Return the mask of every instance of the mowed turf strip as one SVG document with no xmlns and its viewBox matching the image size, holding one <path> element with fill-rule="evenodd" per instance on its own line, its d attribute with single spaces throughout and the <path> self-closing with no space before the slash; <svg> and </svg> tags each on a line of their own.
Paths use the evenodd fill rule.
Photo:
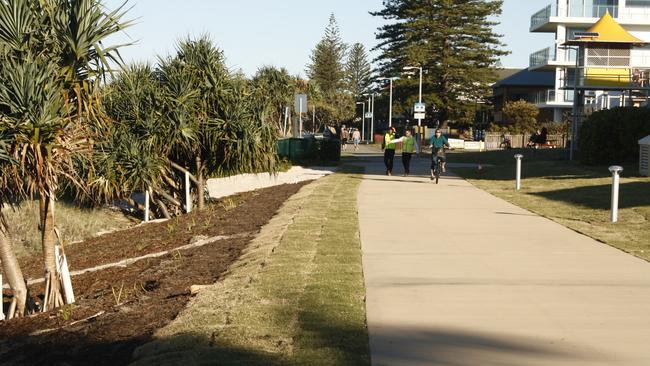
<svg viewBox="0 0 650 366">
<path fill-rule="evenodd" d="M 650 178 L 638 176 L 638 167 L 632 164 L 626 165 L 620 183 L 620 204 L 619 223 L 610 223 L 611 191 L 612 178 L 607 165 L 597 166 L 587 166 L 565 160 L 566 152 L 562 150 L 527 150 L 494 151 L 481 153 L 462 153 L 450 154 L 449 162 L 493 164 L 480 170 L 476 168 L 452 168 L 455 173 L 470 181 L 475 186 L 525 209 L 553 220 L 569 228 L 644 259 L 650 261 Z M 515 188 L 515 160 L 513 156 L 517 153 L 523 153 L 522 191 L 517 192 Z M 544 236 L 544 232 L 531 232 L 530 235 Z"/>
<path fill-rule="evenodd" d="M 364 290 L 356 200 L 356 194 L 360 180 L 350 173 L 337 173 L 302 188 L 300 192 L 287 201 L 276 217 L 269 222 L 222 281 L 202 291 L 176 320 L 156 334 L 158 340 L 142 347 L 135 352 L 136 365 L 175 365 L 180 363 L 198 365 L 370 365 L 365 313 Z"/>
</svg>

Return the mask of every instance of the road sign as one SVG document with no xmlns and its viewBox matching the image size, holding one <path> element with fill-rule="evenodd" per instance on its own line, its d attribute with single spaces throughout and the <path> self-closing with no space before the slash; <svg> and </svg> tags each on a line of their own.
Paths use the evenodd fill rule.
<svg viewBox="0 0 650 366">
<path fill-rule="evenodd" d="M 372 112 L 366 112 L 365 117 L 367 119 L 369 119 L 373 117 L 373 116 Z"/>
<path fill-rule="evenodd" d="M 426 111 L 426 107 L 424 103 L 416 103 L 414 106 L 414 112 L 417 113 L 423 113 Z"/>
<path fill-rule="evenodd" d="M 414 113 L 414 119 L 425 119 L 425 113 Z"/>
<path fill-rule="evenodd" d="M 307 103 L 307 95 L 305 94 L 296 94 L 295 97 L 295 112 L 298 113 L 308 112 Z"/>
</svg>

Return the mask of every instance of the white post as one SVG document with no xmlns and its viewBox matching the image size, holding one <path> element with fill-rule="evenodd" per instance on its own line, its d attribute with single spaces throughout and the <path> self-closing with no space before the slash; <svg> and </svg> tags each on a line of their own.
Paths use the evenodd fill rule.
<svg viewBox="0 0 650 366">
<path fill-rule="evenodd" d="M 373 91 L 372 96 L 372 103 L 371 107 L 372 113 L 371 120 L 370 131 L 371 139 L 370 137 L 371 143 L 374 143 L 374 101 L 375 95 Z"/>
<path fill-rule="evenodd" d="M 0 268 L 0 321 L 4 321 L 5 319 L 5 317 L 2 306 L 2 303 L 1 298 L 2 300 L 1 292 L 3 288 L 2 274 L 2 270 Z"/>
<path fill-rule="evenodd" d="M 283 136 L 286 137 L 287 135 L 287 125 L 289 114 L 289 107 L 286 107 L 285 110 L 284 123 Z"/>
<path fill-rule="evenodd" d="M 299 137 L 302 138 L 303 136 L 303 131 L 302 133 L 303 128 L 302 123 L 302 98 L 299 98 Z"/>
<path fill-rule="evenodd" d="M 185 171 L 185 196 L 186 208 L 186 212 L 189 213 L 192 211 L 192 199 L 190 193 L 190 183 L 189 172 Z"/>
<path fill-rule="evenodd" d="M 393 78 L 390 78 L 390 82 L 389 101 L 389 127 L 392 127 L 392 103 L 393 83 Z"/>
<path fill-rule="evenodd" d="M 423 68 L 421 67 L 419 67 L 420 74 L 419 87 L 419 103 L 422 103 L 422 92 L 423 74 Z M 422 119 L 418 118 L 418 127 L 422 126 L 421 125 L 421 120 Z"/>
<path fill-rule="evenodd" d="M 516 189 L 517 191 L 521 190 L 521 168 L 523 156 L 522 154 L 517 154 L 514 156 L 516 160 Z"/>
<path fill-rule="evenodd" d="M 619 194 L 620 173 L 624 170 L 621 166 L 610 166 L 609 170 L 612 174 L 612 184 L 611 207 L 611 222 L 614 223 L 618 222 Z"/>
<path fill-rule="evenodd" d="M 148 188 L 145 192 L 145 203 L 144 218 L 144 222 L 149 222 L 150 218 L 150 196 Z"/>
<path fill-rule="evenodd" d="M 365 102 L 363 102 L 362 105 L 362 142 L 365 138 Z"/>
</svg>

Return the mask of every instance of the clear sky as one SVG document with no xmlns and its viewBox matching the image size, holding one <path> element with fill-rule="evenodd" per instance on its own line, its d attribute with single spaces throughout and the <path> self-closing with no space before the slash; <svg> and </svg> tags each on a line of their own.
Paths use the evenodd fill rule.
<svg viewBox="0 0 650 366">
<path fill-rule="evenodd" d="M 375 32 L 384 20 L 369 15 L 368 11 L 381 9 L 382 0 L 186 0 L 182 1 L 162 0 L 130 0 L 127 6 L 131 6 L 126 19 L 134 19 L 136 24 L 110 41 L 119 43 L 136 41 L 135 45 L 124 48 L 121 52 L 126 61 L 155 61 L 157 55 L 166 55 L 172 52 L 178 39 L 190 35 L 209 34 L 219 47 L 225 51 L 228 66 L 235 70 L 240 69 L 250 75 L 263 65 L 284 66 L 293 74 L 303 74 L 312 48 L 321 38 L 330 14 L 334 13 L 339 23 L 343 40 L 348 43 L 361 42 L 369 49 L 375 45 Z M 553 45 L 553 36 L 546 34 L 532 34 L 528 32 L 531 14 L 548 4 L 551 0 L 505 0 L 503 16 L 499 19 L 502 24 L 497 28 L 497 32 L 504 35 L 503 41 L 512 54 L 502 59 L 502 65 L 510 67 L 526 67 L 530 52 Z M 110 9 L 121 5 L 124 0 L 105 0 Z"/>
</svg>

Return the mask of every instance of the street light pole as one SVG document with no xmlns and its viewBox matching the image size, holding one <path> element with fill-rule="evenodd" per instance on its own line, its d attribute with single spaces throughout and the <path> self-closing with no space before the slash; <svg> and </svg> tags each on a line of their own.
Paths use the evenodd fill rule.
<svg viewBox="0 0 650 366">
<path fill-rule="evenodd" d="M 365 129 L 365 102 L 356 102 L 356 105 L 362 105 L 362 120 L 361 118 L 362 124 L 362 139 L 363 141 L 363 136 Z"/>
<path fill-rule="evenodd" d="M 372 103 L 371 106 L 371 111 L 372 115 L 371 116 L 370 135 L 371 142 L 374 143 L 374 122 L 375 102 L 375 93 L 373 92 L 371 96 Z"/>
<path fill-rule="evenodd" d="M 389 127 L 392 127 L 392 104 L 393 85 L 393 81 L 399 79 L 398 77 L 382 77 L 377 80 L 388 80 L 390 81 L 389 94 Z"/>
<path fill-rule="evenodd" d="M 421 105 L 422 101 L 422 97 L 423 79 L 423 68 L 421 67 L 412 66 L 408 66 L 403 68 L 403 70 L 413 70 L 418 69 L 419 71 L 419 102 Z M 422 119 L 418 118 L 418 126 L 421 126 L 421 120 Z"/>
</svg>

